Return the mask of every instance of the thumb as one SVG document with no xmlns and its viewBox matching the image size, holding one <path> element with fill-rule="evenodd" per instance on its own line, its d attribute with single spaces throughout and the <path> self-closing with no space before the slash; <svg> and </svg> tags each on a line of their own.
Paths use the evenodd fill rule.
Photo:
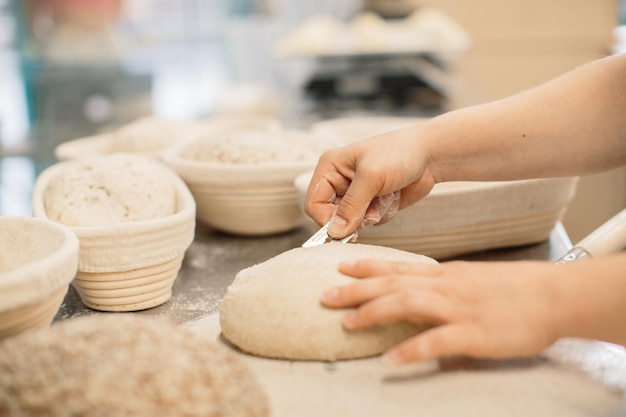
<svg viewBox="0 0 626 417">
<path fill-rule="evenodd" d="M 342 238 L 351 233 L 355 232 L 365 217 L 366 212 L 372 201 L 377 195 L 379 191 L 375 177 L 370 181 L 366 177 L 355 175 L 346 192 L 341 198 L 338 203 L 335 213 L 331 219 L 328 232 L 331 237 L 337 239 Z"/>
</svg>

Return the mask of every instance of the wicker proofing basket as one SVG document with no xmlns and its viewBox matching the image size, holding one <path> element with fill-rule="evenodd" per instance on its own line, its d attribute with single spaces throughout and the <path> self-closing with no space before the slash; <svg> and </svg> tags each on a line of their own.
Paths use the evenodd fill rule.
<svg viewBox="0 0 626 417">
<path fill-rule="evenodd" d="M 456 256 L 490 249 L 519 246 L 546 240 L 557 222 L 561 220 L 568 204 L 575 194 L 578 177 L 567 177 L 495 182 L 456 182 L 437 184 L 429 195 L 419 202 L 402 210 L 388 223 L 359 230 L 358 242 L 391 247 L 421 254 L 440 260 Z M 308 173 L 297 177 L 295 184 L 299 194 L 299 204 L 303 207 L 305 193 L 313 173 Z M 318 229 L 311 221 L 311 229 Z"/>
<path fill-rule="evenodd" d="M 69 228 L 47 220 L 29 217 L 7 217 L 0 217 L 0 340 L 27 330 L 36 329 L 48 326 L 52 321 L 67 292 L 69 284 L 74 278 L 77 270 L 79 246 L 79 241 Z"/>
<path fill-rule="evenodd" d="M 182 156 L 184 150 L 194 142 L 188 141 L 170 148 L 160 156 L 188 185 L 196 201 L 198 220 L 220 231 L 237 235 L 257 236 L 275 234 L 293 230 L 305 224 L 305 218 L 298 205 L 298 197 L 294 182 L 297 176 L 314 168 L 317 158 L 288 162 L 277 162 L 269 164 L 228 164 L 195 160 Z M 287 132 L 288 135 L 309 134 L 298 132 Z"/>
<path fill-rule="evenodd" d="M 193 197 L 184 182 L 173 172 L 164 166 L 164 169 L 170 172 L 175 186 L 177 212 L 173 215 L 153 220 L 122 223 L 110 226 L 92 227 L 69 227 L 78 236 L 80 243 L 80 253 L 77 276 L 73 283 L 85 305 L 96 310 L 109 311 L 137 311 L 163 304 L 171 297 L 173 284 L 178 274 L 185 251 L 193 241 L 195 230 L 195 203 Z M 44 204 L 44 193 L 52 178 L 59 174 L 70 161 L 65 161 L 50 167 L 41 173 L 36 182 L 33 195 L 33 211 L 35 216 L 47 219 Z"/>
</svg>

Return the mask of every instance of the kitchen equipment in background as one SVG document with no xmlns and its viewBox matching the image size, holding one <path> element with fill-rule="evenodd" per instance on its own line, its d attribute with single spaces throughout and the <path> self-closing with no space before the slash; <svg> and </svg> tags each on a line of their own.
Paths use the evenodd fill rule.
<svg viewBox="0 0 626 417">
<path fill-rule="evenodd" d="M 379 14 L 369 11 L 363 11 L 346 22 L 329 15 L 316 15 L 306 20 L 290 32 L 276 41 L 274 47 L 274 54 L 280 58 L 297 57 L 332 57 L 368 55 L 378 55 L 389 56 L 395 54 L 430 54 L 444 58 L 457 56 L 467 51 L 471 44 L 471 37 L 456 21 L 436 8 L 420 7 L 402 19 L 392 20 L 382 18 Z"/>
<path fill-rule="evenodd" d="M 444 111 L 451 87 L 448 75 L 449 68 L 471 45 L 471 38 L 454 20 L 435 8 L 421 7 L 401 19 L 386 19 L 371 11 L 363 11 L 346 22 L 329 15 L 319 15 L 311 17 L 275 42 L 274 49 L 275 56 L 284 60 L 310 62 L 309 74 L 303 78 L 298 88 L 303 96 L 310 100 L 314 109 L 328 117 L 336 116 L 347 110 L 362 109 L 387 113 L 403 111 L 415 115 L 432 115 Z"/>
<path fill-rule="evenodd" d="M 35 155 L 45 165 L 55 162 L 49 159 L 58 145 L 70 139 L 91 135 L 108 126 L 123 125 L 152 112 L 151 91 L 152 82 L 150 75 L 132 74 L 117 65 L 49 65 L 39 69 L 29 81 L 36 92 L 33 96 L 34 109 L 37 119 L 34 129 Z"/>
<path fill-rule="evenodd" d="M 405 17 L 413 12 L 418 7 L 422 0 L 366 0 L 363 2 L 366 9 L 374 11 L 388 18 L 400 18 Z"/>
</svg>

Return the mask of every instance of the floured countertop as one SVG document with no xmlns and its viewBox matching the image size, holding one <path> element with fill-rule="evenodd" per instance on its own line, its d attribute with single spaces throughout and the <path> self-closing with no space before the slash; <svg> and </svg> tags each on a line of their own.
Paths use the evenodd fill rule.
<svg viewBox="0 0 626 417">
<path fill-rule="evenodd" d="M 624 348 L 603 343 L 564 339 L 541 356 L 507 361 L 474 360 L 467 358 L 450 359 L 405 366 L 394 366 L 383 364 L 379 357 L 330 363 L 322 362 L 298 362 L 260 358 L 238 352 L 257 375 L 270 397 L 272 416 L 324 417 L 355 416 L 392 416 L 397 417 L 421 415 L 431 417 L 467 416 L 486 417 L 493 416 L 522 417 L 626 416 L 626 352 Z M 183 325 L 227 345 L 220 337 L 218 313 Z"/>
<path fill-rule="evenodd" d="M 239 353 L 257 375 L 270 397 L 273 417 L 423 416 L 538 417 L 626 416 L 626 349 L 605 343 L 574 340 L 562 340 L 540 356 L 516 360 L 494 361 L 459 358 L 399 367 L 383 364 L 379 357 L 331 363 L 321 362 L 297 362 L 261 358 Z M 174 285 L 172 298 L 164 305 L 137 313 L 165 317 L 180 325 L 225 343 L 220 337 L 218 310 L 226 289 L 238 271 L 302 244 L 311 234 L 304 228 L 291 233 L 267 237 L 248 238 L 229 236 L 198 226 L 194 242 L 187 252 L 179 276 Z M 556 261 L 571 245 L 560 224 L 547 242 L 514 249 L 504 249 L 476 254 L 463 259 L 492 260 L 541 259 Z M 72 287 L 54 320 L 63 320 L 87 314 L 101 314 L 85 307 Z"/>
</svg>

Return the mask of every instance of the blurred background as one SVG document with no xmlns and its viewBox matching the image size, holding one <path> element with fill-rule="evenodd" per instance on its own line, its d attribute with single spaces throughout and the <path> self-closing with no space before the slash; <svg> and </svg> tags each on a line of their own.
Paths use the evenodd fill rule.
<svg viewBox="0 0 626 417">
<path fill-rule="evenodd" d="M 429 117 L 452 109 L 501 98 L 533 86 L 602 56 L 626 52 L 626 1 L 612 0 L 423 0 L 317 0 L 313 2 L 271 0 L 0 0 L 0 215 L 29 215 L 33 181 L 42 169 L 54 162 L 53 148 L 62 142 L 103 132 L 145 116 L 185 120 L 220 114 L 256 113 L 275 115 L 289 127 L 304 128 L 321 119 L 366 114 Z M 563 222 L 573 241 L 577 241 L 626 205 L 626 169 L 581 178 L 578 193 Z"/>
</svg>

